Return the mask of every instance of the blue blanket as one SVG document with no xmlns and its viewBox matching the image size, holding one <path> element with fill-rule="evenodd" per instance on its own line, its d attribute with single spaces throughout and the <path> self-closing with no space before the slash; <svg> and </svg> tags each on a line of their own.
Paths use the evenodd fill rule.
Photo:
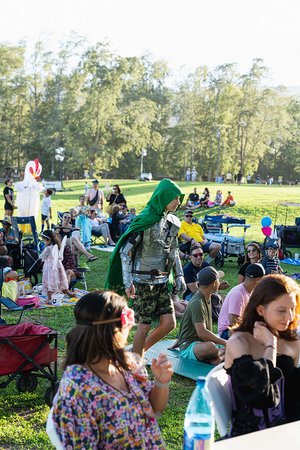
<svg viewBox="0 0 300 450">
<path fill-rule="evenodd" d="M 292 265 L 300 266 L 300 259 L 288 258 L 286 258 L 282 260 L 279 262 L 287 264 Z"/>
</svg>

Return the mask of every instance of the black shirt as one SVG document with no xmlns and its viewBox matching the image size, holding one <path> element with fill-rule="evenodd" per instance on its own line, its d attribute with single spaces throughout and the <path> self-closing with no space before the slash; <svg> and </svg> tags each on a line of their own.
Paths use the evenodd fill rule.
<svg viewBox="0 0 300 450">
<path fill-rule="evenodd" d="M 202 265 L 199 267 L 194 266 L 192 262 L 188 263 L 184 268 L 183 270 L 185 282 L 187 284 L 193 283 L 197 281 L 197 275 L 201 269 L 202 269 L 211 265 L 205 261 L 203 261 Z M 183 295 L 184 300 L 191 292 L 190 290 L 187 286 L 187 289 Z"/>
</svg>

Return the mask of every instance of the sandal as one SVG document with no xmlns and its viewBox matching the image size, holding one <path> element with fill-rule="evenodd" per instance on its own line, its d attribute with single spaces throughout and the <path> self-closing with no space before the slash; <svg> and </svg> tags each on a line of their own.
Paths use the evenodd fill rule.
<svg viewBox="0 0 300 450">
<path fill-rule="evenodd" d="M 91 256 L 87 261 L 88 262 L 92 262 L 98 259 L 99 258 L 95 256 Z"/>
</svg>

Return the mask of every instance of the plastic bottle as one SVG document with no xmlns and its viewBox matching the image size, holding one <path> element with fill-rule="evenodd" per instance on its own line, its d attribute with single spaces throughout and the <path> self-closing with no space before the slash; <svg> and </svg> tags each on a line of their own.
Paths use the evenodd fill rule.
<svg viewBox="0 0 300 450">
<path fill-rule="evenodd" d="M 184 423 L 184 450 L 211 450 L 214 440 L 214 431 L 213 408 L 209 393 L 205 385 L 205 378 L 200 376 L 197 380 L 196 386 L 190 400 L 186 411 Z"/>
</svg>

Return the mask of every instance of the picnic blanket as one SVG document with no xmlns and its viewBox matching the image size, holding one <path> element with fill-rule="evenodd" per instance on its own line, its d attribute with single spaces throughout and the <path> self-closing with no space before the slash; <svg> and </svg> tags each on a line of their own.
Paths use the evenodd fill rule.
<svg viewBox="0 0 300 450">
<path fill-rule="evenodd" d="M 155 344 L 150 349 L 145 352 L 145 358 L 148 365 L 151 365 L 152 359 L 157 358 L 160 353 L 165 353 L 172 363 L 174 373 L 195 380 L 200 376 L 205 376 L 216 366 L 198 361 L 181 358 L 179 350 L 168 350 L 175 342 L 175 340 L 162 340 Z"/>
<path fill-rule="evenodd" d="M 108 252 L 112 253 L 115 247 L 110 246 L 106 247 L 104 247 L 100 245 L 95 245 L 91 246 L 91 249 L 100 250 L 98 251 Z"/>
<path fill-rule="evenodd" d="M 52 305 L 47 303 L 47 295 L 37 294 L 36 295 L 40 300 L 40 305 L 35 309 L 54 308 L 62 306 L 74 306 L 79 299 L 84 295 L 88 293 L 88 291 L 83 290 L 76 288 L 74 290 L 74 297 L 69 297 L 65 295 L 64 297 L 61 305 L 57 306 Z"/>
</svg>

